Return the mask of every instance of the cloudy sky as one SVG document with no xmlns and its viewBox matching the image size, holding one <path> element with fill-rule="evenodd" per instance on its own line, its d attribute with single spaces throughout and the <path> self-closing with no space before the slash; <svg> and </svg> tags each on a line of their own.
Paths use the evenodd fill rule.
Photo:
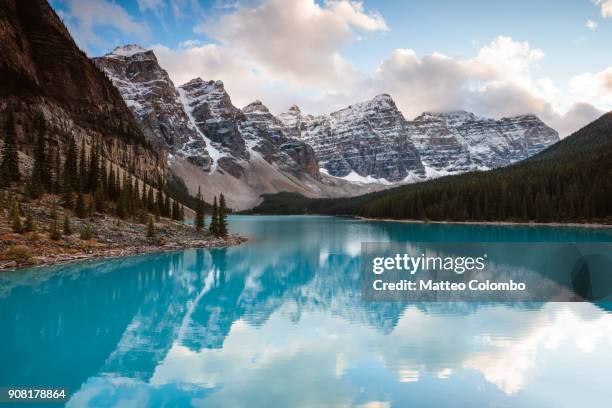
<svg viewBox="0 0 612 408">
<path fill-rule="evenodd" d="M 103 55 L 119 45 L 134 43 L 153 49 L 177 86 L 195 77 L 223 80 L 234 104 L 240 107 L 258 98 L 277 114 L 295 102 L 308 113 L 324 113 L 389 92 L 406 118 L 411 119 L 424 111 L 468 110 L 482 116 L 499 117 L 516 114 L 535 113 L 565 136 L 612 108 L 612 0 L 517 0 L 513 1 L 473 0 L 423 1 L 280 0 L 51 0 L 51 4 L 65 21 L 79 45 L 91 56 Z"/>
</svg>

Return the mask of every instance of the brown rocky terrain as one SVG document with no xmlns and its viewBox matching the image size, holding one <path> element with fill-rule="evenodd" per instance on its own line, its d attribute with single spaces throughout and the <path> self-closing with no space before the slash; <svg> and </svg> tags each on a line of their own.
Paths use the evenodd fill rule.
<svg viewBox="0 0 612 408">
<path fill-rule="evenodd" d="M 0 0 L 0 85 L 0 129 L 4 129 L 7 122 L 11 119 L 15 121 L 15 130 L 21 150 L 29 154 L 38 135 L 43 132 L 49 145 L 63 146 L 72 135 L 79 145 L 83 142 L 88 146 L 99 143 L 106 158 L 144 180 L 165 170 L 165 152 L 152 149 L 118 91 L 111 82 L 77 46 L 59 18 L 45 0 Z"/>
<path fill-rule="evenodd" d="M 113 257 L 190 248 L 208 248 L 232 246 L 245 242 L 246 238 L 236 235 L 230 235 L 225 238 L 214 237 L 208 231 L 196 232 L 193 226 L 164 218 L 157 219 L 154 224 L 154 237 L 148 237 L 148 225 L 124 220 L 98 213 L 85 219 L 74 217 L 71 211 L 65 211 L 58 205 L 54 196 L 48 195 L 34 202 L 20 204 L 22 211 L 21 221 L 25 224 L 26 214 L 31 210 L 34 223 L 34 231 L 15 233 L 12 227 L 13 222 L 5 202 L 0 210 L 0 270 L 39 265 L 49 265 L 93 258 Z M 52 212 L 54 208 L 58 218 L 58 226 L 61 237 L 57 240 L 52 239 Z M 63 230 L 64 215 L 68 215 L 72 234 L 65 234 Z M 89 238 L 82 233 L 89 229 Z"/>
</svg>

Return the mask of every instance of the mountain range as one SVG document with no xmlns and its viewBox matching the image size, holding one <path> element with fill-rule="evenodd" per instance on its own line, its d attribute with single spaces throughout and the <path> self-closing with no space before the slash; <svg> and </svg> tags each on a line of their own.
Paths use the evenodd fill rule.
<svg viewBox="0 0 612 408">
<path fill-rule="evenodd" d="M 578 131 L 541 152 L 512 165 L 483 172 L 474 172 L 449 176 L 414 184 L 402 186 L 349 198 L 312 199 L 293 193 L 281 193 L 264 196 L 264 201 L 251 211 L 260 214 L 303 214 L 356 215 L 371 218 L 443 221 L 576 222 L 610 223 L 612 210 L 612 113 L 611 111 Z"/>
<path fill-rule="evenodd" d="M 177 87 L 159 64 L 153 51 L 134 45 L 127 45 L 94 60 L 117 88 L 151 144 L 168 152 L 168 166 L 184 180 L 193 193 L 201 185 L 206 199 L 223 191 L 232 207 L 238 209 L 250 208 L 259 203 L 261 195 L 283 191 L 294 192 L 311 197 L 327 197 L 348 196 L 380 190 L 395 185 L 422 181 L 446 175 L 502 167 L 530 157 L 558 141 L 558 134 L 533 115 L 524 115 L 497 120 L 482 118 L 468 112 L 424 113 L 411 121 L 405 119 L 390 95 L 384 94 L 329 114 L 313 115 L 305 114 L 295 105 L 277 117 L 260 101 L 255 101 L 242 108 L 235 107 L 222 81 L 195 79 Z"/>
</svg>

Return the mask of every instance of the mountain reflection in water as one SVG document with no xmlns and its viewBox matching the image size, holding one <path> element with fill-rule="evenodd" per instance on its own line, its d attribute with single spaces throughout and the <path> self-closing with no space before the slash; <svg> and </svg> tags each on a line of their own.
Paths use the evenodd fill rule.
<svg viewBox="0 0 612 408">
<path fill-rule="evenodd" d="M 246 406 L 250 407 L 351 406 L 527 406 L 589 406 L 607 403 L 612 379 L 607 373 L 612 363 L 612 319 L 607 304 L 577 303 L 439 303 L 361 302 L 359 249 L 362 241 L 421 242 L 608 242 L 612 237 L 608 230 L 561 228 L 388 223 L 324 217 L 259 217 L 233 216 L 230 228 L 250 236 L 250 242 L 239 247 L 211 250 L 191 250 L 11 272 L 0 275 L 0 346 L 2 351 L 1 386 L 60 386 L 70 388 L 72 397 L 67 406 Z"/>
</svg>

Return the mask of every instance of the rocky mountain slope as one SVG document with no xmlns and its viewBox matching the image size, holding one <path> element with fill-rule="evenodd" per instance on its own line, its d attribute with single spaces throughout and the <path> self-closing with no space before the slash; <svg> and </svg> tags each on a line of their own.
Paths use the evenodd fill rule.
<svg viewBox="0 0 612 408">
<path fill-rule="evenodd" d="M 383 94 L 327 115 L 304 115 L 296 105 L 276 118 L 260 100 L 241 108 L 234 106 L 222 82 L 196 78 L 178 87 L 173 84 L 166 71 L 160 67 L 153 52 L 134 45 L 127 45 L 95 60 L 117 87 L 150 141 L 169 150 L 171 166 L 194 192 L 202 184 L 206 198 L 223 190 L 234 208 L 247 208 L 259 201 L 261 194 L 283 191 L 296 192 L 315 197 L 341 196 L 378 190 L 395 184 L 417 182 L 444 175 L 501 167 L 529 157 L 558 141 L 558 134 L 532 114 L 498 120 L 480 118 L 469 112 L 425 113 L 411 121 L 406 120 L 389 95 Z"/>
<path fill-rule="evenodd" d="M 63 146 L 70 137 L 89 146 L 95 143 L 100 144 L 104 156 L 116 165 L 125 169 L 144 179 L 163 170 L 165 159 L 161 153 L 151 148 L 136 121 L 117 90 L 77 46 L 61 21 L 45 0 L 20 1 L 16 0 L 0 0 L 0 41 L 2 45 L 0 53 L 0 128 L 4 130 L 8 121 L 13 121 L 20 149 L 26 156 L 32 153 L 33 145 L 39 134 L 43 134 L 50 146 Z M 25 164 L 28 157 L 23 157 Z"/>
<path fill-rule="evenodd" d="M 414 184 L 399 186 L 378 192 L 349 198 L 319 199 L 307 198 L 294 193 L 283 193 L 265 196 L 263 203 L 253 209 L 254 214 L 302 214 L 355 215 L 371 218 L 420 220 L 427 221 L 492 222 L 597 223 L 612 224 L 612 111 L 573 134 L 533 156 L 512 165 L 487 171 L 458 174 Z"/>
<path fill-rule="evenodd" d="M 470 112 L 424 113 L 412 121 L 406 121 L 389 95 L 383 94 L 363 103 L 357 104 L 328 115 L 313 116 L 302 114 L 297 106 L 290 107 L 289 111 L 280 115 L 290 134 L 312 145 L 319 159 L 321 168 L 330 175 L 355 181 L 388 182 L 413 182 L 443 175 L 501 167 L 524 159 L 557 142 L 559 138 L 557 133 L 533 115 L 518 116 L 499 120 L 480 118 Z"/>
<path fill-rule="evenodd" d="M 411 136 L 417 146 L 424 164 L 430 170 L 429 174 L 447 175 L 477 170 L 487 170 L 508 165 L 520 161 L 541 151 L 559 141 L 558 133 L 533 115 L 527 115 L 505 118 L 499 120 L 480 118 L 471 113 L 463 111 L 446 113 L 424 113 L 408 123 L 411 130 Z"/>
<path fill-rule="evenodd" d="M 259 100 L 240 109 L 233 105 L 222 81 L 206 81 L 196 78 L 176 88 L 165 71 L 160 67 L 154 54 L 136 45 L 115 48 L 114 52 L 93 60 L 113 82 L 134 114 L 148 140 L 170 150 L 169 164 L 175 173 L 182 177 L 194 193 L 201 185 L 206 199 L 223 192 L 232 208 L 248 208 L 258 202 L 260 194 L 282 191 L 293 191 L 312 196 L 332 196 L 352 194 L 363 191 L 363 187 L 320 174 L 318 162 L 312 147 L 305 142 L 289 135 L 282 121 L 272 115 Z M 375 190 L 381 186 L 371 186 Z"/>
<path fill-rule="evenodd" d="M 160 67 L 153 52 L 144 49 L 137 45 L 129 45 L 124 47 L 118 47 L 112 52 L 100 58 L 94 58 L 94 63 L 104 71 L 121 94 L 127 105 L 131 109 L 147 139 L 157 148 L 166 149 L 172 154 L 179 154 L 206 170 L 210 169 L 212 161 L 206 148 L 206 144 L 185 112 L 179 93 L 165 70 Z"/>
<path fill-rule="evenodd" d="M 402 115 L 389 95 L 382 94 L 369 101 L 353 105 L 329 115 L 316 116 L 302 115 L 298 107 L 292 107 L 288 112 L 281 115 L 281 119 L 290 130 L 290 134 L 298 137 L 313 146 L 319 159 L 321 168 L 330 175 L 338 177 L 346 177 L 350 180 L 358 180 L 362 178 L 384 179 L 390 182 L 397 182 L 425 177 L 425 171 L 418 152 L 410 137 L 409 129 Z"/>
</svg>

